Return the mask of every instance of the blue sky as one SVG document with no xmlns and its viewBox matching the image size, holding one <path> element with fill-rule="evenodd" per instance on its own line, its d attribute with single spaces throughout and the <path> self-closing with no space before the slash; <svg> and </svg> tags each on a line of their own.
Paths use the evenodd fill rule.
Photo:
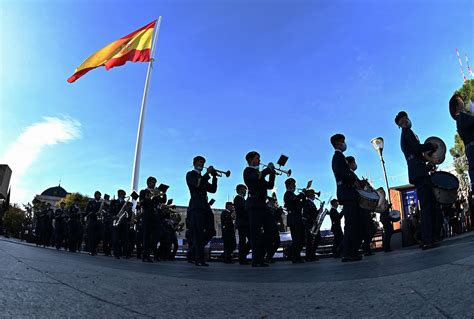
<svg viewBox="0 0 474 319">
<path fill-rule="evenodd" d="M 431 135 L 440 136 L 451 147 L 456 127 L 448 114 L 447 103 L 453 91 L 462 85 L 455 49 L 474 58 L 473 33 L 473 9 L 471 1 L 219 1 L 93 1 L 2 1 L 0 5 L 1 17 L 0 138 L 0 158 L 9 158 L 13 167 L 26 160 L 17 171 L 12 197 L 20 202 L 26 202 L 45 189 L 58 184 L 60 178 L 66 191 L 91 194 L 98 189 L 113 196 L 119 187 L 129 191 L 138 120 L 147 64 L 136 63 L 106 71 L 102 68 L 90 72 L 71 85 L 65 81 L 80 63 L 95 51 L 163 15 L 151 83 L 144 132 L 140 187 L 144 187 L 147 175 L 157 176 L 158 182 L 170 185 L 169 194 L 176 204 L 187 205 L 189 195 L 185 182 L 185 174 L 191 167 L 193 155 L 202 154 L 215 167 L 233 172 L 231 178 L 219 180 L 216 207 L 222 207 L 228 196 L 233 197 L 235 185 L 242 182 L 245 154 L 251 150 L 260 151 L 263 162 L 276 161 L 281 153 L 290 157 L 286 168 L 291 168 L 300 187 L 312 178 L 316 190 L 322 190 L 324 199 L 335 193 L 335 184 L 330 165 L 332 154 L 329 137 L 336 132 L 345 133 L 348 145 L 347 155 L 354 155 L 358 159 L 359 175 L 370 176 L 377 187 L 383 185 L 380 162 L 370 143 L 372 137 L 383 136 L 387 145 L 384 152 L 391 186 L 407 183 L 406 165 L 399 146 L 399 131 L 392 119 L 402 108 L 411 115 L 414 130 L 422 140 Z M 35 152 L 12 152 L 29 129 L 29 136 L 37 137 Z M 60 121 L 58 134 L 47 128 L 36 133 L 38 125 Z M 284 178 L 279 177 L 277 184 L 279 198 L 283 196 Z"/>
</svg>

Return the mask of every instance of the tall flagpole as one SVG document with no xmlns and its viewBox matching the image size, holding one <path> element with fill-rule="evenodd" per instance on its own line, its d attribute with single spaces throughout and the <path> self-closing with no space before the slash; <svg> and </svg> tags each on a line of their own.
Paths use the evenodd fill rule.
<svg viewBox="0 0 474 319">
<path fill-rule="evenodd" d="M 146 79 L 145 84 L 139 120 L 135 154 L 133 168 L 131 188 L 136 191 L 138 190 L 138 184 L 140 165 L 141 156 L 142 136 L 145 117 L 147 99 L 150 80 L 152 70 L 154 61 L 154 56 L 162 17 L 160 15 L 155 26 L 156 29 L 152 45 L 151 52 L 151 56 L 147 71 Z"/>
</svg>

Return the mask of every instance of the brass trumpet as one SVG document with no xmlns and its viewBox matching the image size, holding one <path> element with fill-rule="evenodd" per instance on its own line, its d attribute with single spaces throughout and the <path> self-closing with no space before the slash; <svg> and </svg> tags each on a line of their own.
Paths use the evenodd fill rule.
<svg viewBox="0 0 474 319">
<path fill-rule="evenodd" d="M 284 169 L 274 167 L 275 174 L 278 175 L 282 175 L 284 174 L 288 176 L 286 177 L 290 177 L 292 172 L 292 170 L 291 169 L 287 170 L 282 170 Z M 264 164 L 259 164 L 262 165 L 264 167 L 268 167 L 268 165 Z"/>
<path fill-rule="evenodd" d="M 230 170 L 226 171 L 218 170 L 211 166 L 210 167 L 215 172 L 217 177 L 222 177 L 224 174 L 227 178 L 230 177 L 231 173 L 231 171 Z M 205 167 L 203 168 L 208 169 L 209 167 Z"/>
</svg>

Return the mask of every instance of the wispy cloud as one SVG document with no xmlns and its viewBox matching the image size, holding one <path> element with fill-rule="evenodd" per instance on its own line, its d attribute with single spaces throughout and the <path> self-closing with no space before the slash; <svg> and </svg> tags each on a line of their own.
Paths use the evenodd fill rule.
<svg viewBox="0 0 474 319">
<path fill-rule="evenodd" d="M 44 117 L 42 121 L 31 125 L 25 128 L 15 141 L 11 144 L 0 161 L 2 163 L 8 164 L 13 171 L 11 183 L 12 193 L 12 202 L 20 202 L 31 199 L 26 197 L 28 195 L 26 190 L 21 186 L 23 177 L 38 158 L 46 146 L 53 145 L 60 143 L 64 143 L 81 137 L 81 133 L 80 129 L 81 125 L 77 120 L 67 117 L 60 118 L 56 117 Z"/>
</svg>

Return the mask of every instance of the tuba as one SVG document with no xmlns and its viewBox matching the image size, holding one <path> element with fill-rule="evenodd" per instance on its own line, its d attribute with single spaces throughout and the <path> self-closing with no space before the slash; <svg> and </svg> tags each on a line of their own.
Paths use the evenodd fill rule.
<svg viewBox="0 0 474 319">
<path fill-rule="evenodd" d="M 446 146 L 442 139 L 441 139 L 437 137 L 433 136 L 426 139 L 425 144 L 429 143 L 437 145 L 437 149 L 434 151 L 425 152 L 424 151 L 423 156 L 427 162 L 432 163 L 430 164 L 438 165 L 444 162 L 446 153 Z"/>
</svg>

